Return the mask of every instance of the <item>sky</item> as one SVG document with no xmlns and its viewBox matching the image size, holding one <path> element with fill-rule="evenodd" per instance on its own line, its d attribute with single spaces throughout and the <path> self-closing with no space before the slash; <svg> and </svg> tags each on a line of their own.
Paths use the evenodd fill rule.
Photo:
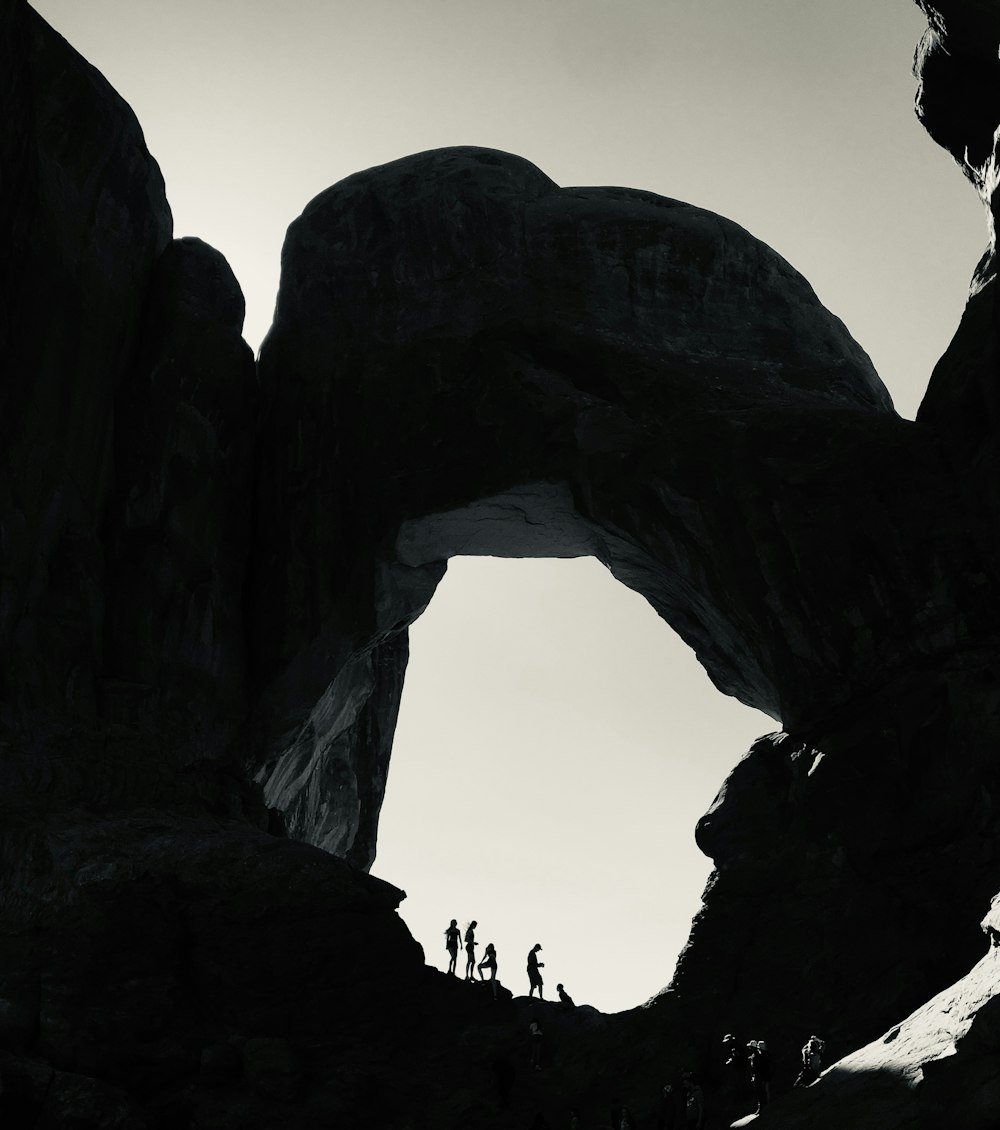
<svg viewBox="0 0 1000 1130">
<path fill-rule="evenodd" d="M 950 158 L 927 138 L 913 115 L 912 53 L 925 22 L 911 0 L 419 0 L 171 0 L 42 0 L 34 5 L 132 104 L 164 175 L 178 235 L 197 235 L 226 254 L 247 297 L 246 338 L 256 350 L 271 320 L 284 230 L 315 194 L 357 170 L 437 146 L 475 144 L 519 153 L 563 185 L 628 184 L 725 214 L 771 245 L 800 270 L 868 352 L 902 415 L 912 419 L 933 365 L 954 332 L 986 236 L 979 202 Z M 609 1011 L 635 1006 L 667 984 L 711 866 L 694 845 L 693 829 L 727 774 L 756 737 L 779 725 L 716 691 L 692 655 L 645 603 L 591 559 L 567 561 L 455 558 L 432 604 L 411 631 L 411 654 L 373 872 L 408 891 L 400 911 L 433 964 L 446 968 L 443 932 L 451 918 L 479 920 L 479 943 L 495 942 L 501 982 L 526 993 L 525 954 L 540 941 L 548 996 L 560 980 L 575 998 Z"/>
</svg>

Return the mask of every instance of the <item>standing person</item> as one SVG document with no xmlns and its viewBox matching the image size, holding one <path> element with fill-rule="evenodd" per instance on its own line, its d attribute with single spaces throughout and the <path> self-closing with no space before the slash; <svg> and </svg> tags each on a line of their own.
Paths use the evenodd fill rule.
<svg viewBox="0 0 1000 1130">
<path fill-rule="evenodd" d="M 748 1056 L 747 1049 L 741 1046 L 733 1034 L 727 1033 L 723 1038 L 723 1048 L 726 1055 L 725 1066 L 744 1075 L 748 1067 Z"/>
<path fill-rule="evenodd" d="M 461 936 L 461 932 L 457 926 L 457 920 L 452 919 L 449 926 L 445 931 L 446 945 L 446 949 L 449 954 L 449 966 L 447 972 L 451 975 L 455 975 L 459 945 Z"/>
<path fill-rule="evenodd" d="M 658 1098 L 656 1130 L 677 1130 L 678 1124 L 678 1097 L 672 1084 L 665 1083 Z"/>
<path fill-rule="evenodd" d="M 703 1130 L 705 1115 L 704 1097 L 701 1087 L 695 1083 L 691 1072 L 685 1072 L 682 1077 L 682 1087 L 684 1092 L 685 1110 L 685 1126 L 690 1130 Z"/>
<path fill-rule="evenodd" d="M 543 1035 L 543 1031 L 536 1017 L 532 1017 L 529 1026 L 529 1036 L 531 1047 L 531 1063 L 535 1070 L 540 1070 L 541 1066 Z"/>
<path fill-rule="evenodd" d="M 766 1043 L 762 1040 L 755 1041 L 751 1040 L 748 1044 L 750 1079 L 758 1105 L 755 1113 L 759 1114 L 770 1101 L 771 1062 Z"/>
<path fill-rule="evenodd" d="M 537 942 L 527 956 L 527 971 L 529 979 L 529 998 L 533 996 L 536 987 L 539 992 L 539 999 L 544 1000 L 543 989 L 543 980 L 539 970 L 544 967 L 544 963 L 538 961 L 537 954 L 543 947 Z"/>
<path fill-rule="evenodd" d="M 807 1041 L 801 1050 L 802 1068 L 794 1083 L 795 1087 L 807 1086 L 817 1079 L 822 1070 L 822 1056 L 825 1049 L 825 1043 L 813 1034 Z"/>
<path fill-rule="evenodd" d="M 480 975 L 480 979 L 484 981 L 483 971 L 484 967 L 490 970 L 491 974 L 490 978 L 493 998 L 497 999 L 497 982 L 496 978 L 497 968 L 497 956 L 493 942 L 487 944 L 483 960 L 477 967 Z"/>
<path fill-rule="evenodd" d="M 475 971 L 475 950 L 476 946 L 475 935 L 475 929 L 478 924 L 476 920 L 472 920 L 468 925 L 464 937 L 467 960 L 465 974 L 465 980 L 473 980 Z"/>
<path fill-rule="evenodd" d="M 738 1080 L 738 1085 L 733 1086 L 733 1093 L 741 1099 L 746 1093 L 748 1087 L 753 1090 L 750 1078 L 750 1063 L 748 1047 L 738 1042 L 733 1034 L 727 1033 L 723 1038 L 723 1047 L 725 1055 L 725 1066 L 727 1074 L 731 1074 L 734 1080 Z"/>
</svg>

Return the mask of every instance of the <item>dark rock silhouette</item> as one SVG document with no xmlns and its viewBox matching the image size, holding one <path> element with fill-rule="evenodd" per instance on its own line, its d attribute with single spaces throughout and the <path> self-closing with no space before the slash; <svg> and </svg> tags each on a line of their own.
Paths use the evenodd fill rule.
<svg viewBox="0 0 1000 1130">
<path fill-rule="evenodd" d="M 198 240 L 174 240 L 162 180 L 131 111 L 100 76 L 20 0 L 0 0 L 1 346 L 9 374 L 2 393 L 0 501 L 0 1121 L 13 1125 L 295 1127 L 487 1125 L 500 1098 L 522 1124 L 539 1108 L 605 1113 L 617 1093 L 641 1119 L 652 1116 L 664 1081 L 694 1068 L 713 1118 L 727 1116 L 720 1038 L 727 1029 L 768 1034 L 776 1092 L 762 1125 L 864 1126 L 871 1094 L 885 1130 L 958 1109 L 967 1130 L 989 1127 L 997 1103 L 995 958 L 978 925 L 997 890 L 1000 706 L 995 288 L 992 244 L 977 271 L 967 311 L 914 423 L 899 420 L 866 356 L 788 263 L 736 225 L 690 205 L 625 188 L 561 188 L 521 157 L 473 148 L 432 151 L 356 175 L 322 193 L 290 228 L 274 325 L 256 369 L 241 336 L 243 297 L 223 256 Z M 432 971 L 394 911 L 404 893 L 368 875 L 407 655 L 406 629 L 427 605 L 451 555 L 486 552 L 510 556 L 594 554 L 687 639 L 720 689 L 773 713 L 786 731 L 760 740 L 734 770 L 697 832 L 717 868 L 671 986 L 645 1008 L 615 1017 L 492 993 Z M 924 3 L 933 26 L 918 55 L 919 113 L 933 136 L 958 158 L 993 215 L 998 23 L 984 5 Z M 782 1108 L 803 1031 L 822 1031 L 831 1069 Z M 552 1052 L 540 1087 L 523 1042 L 533 1012 Z"/>
<path fill-rule="evenodd" d="M 622 581 L 638 589 L 696 650 L 718 686 L 779 717 L 823 714 L 910 647 L 911 609 L 883 609 L 885 644 L 870 648 L 868 673 L 835 656 L 838 635 L 846 652 L 857 631 L 844 616 L 861 598 L 851 565 L 830 571 L 830 557 L 852 552 L 840 536 L 844 520 L 881 526 L 892 518 L 868 491 L 871 473 L 905 481 L 916 447 L 861 350 L 785 261 L 734 224 L 689 205 L 626 189 L 560 189 L 525 160 L 489 151 L 466 149 L 425 153 L 350 178 L 318 197 L 288 232 L 276 320 L 261 353 L 263 536 L 269 545 L 295 548 L 255 562 L 259 638 L 278 640 L 261 675 L 266 729 L 288 748 L 265 774 L 267 796 L 287 813 L 296 832 L 366 864 L 371 861 L 380 793 L 366 791 L 384 778 L 406 650 L 404 629 L 426 606 L 451 554 L 599 556 Z M 806 481 L 832 475 L 842 496 L 822 502 Z M 348 831 L 344 783 L 356 779 L 356 831 Z M 305 430 L 294 454 L 283 438 L 294 421 Z M 316 807 L 337 780 L 338 810 Z M 357 764 L 362 748 L 378 767 L 363 778 Z"/>
</svg>

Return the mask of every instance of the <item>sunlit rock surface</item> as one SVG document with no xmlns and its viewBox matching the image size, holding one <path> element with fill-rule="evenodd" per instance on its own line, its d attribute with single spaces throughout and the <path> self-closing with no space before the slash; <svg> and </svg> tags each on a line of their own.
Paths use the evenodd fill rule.
<svg viewBox="0 0 1000 1130">
<path fill-rule="evenodd" d="M 806 1126 L 813 1130 L 831 1130 L 848 1125 L 854 1130 L 896 1130 L 953 1126 L 969 1130 L 994 1126 L 1000 1098 L 1000 997 L 996 986 L 1000 972 L 1000 950 L 992 949 L 961 979 L 890 1029 L 883 1036 L 840 1060 L 810 1087 L 786 1097 L 753 1124 L 763 1127 Z"/>
</svg>

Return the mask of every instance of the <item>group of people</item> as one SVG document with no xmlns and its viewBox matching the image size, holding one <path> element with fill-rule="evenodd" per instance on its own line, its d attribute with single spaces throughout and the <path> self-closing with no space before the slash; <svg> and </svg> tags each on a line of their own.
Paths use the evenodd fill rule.
<svg viewBox="0 0 1000 1130">
<path fill-rule="evenodd" d="M 659 1097 L 657 1124 L 658 1130 L 702 1130 L 705 1118 L 705 1104 L 703 1090 L 695 1081 L 691 1072 L 684 1072 L 677 1090 L 673 1084 L 665 1084 Z M 772 1068 L 770 1052 L 764 1039 L 753 1039 L 742 1045 L 730 1032 L 723 1037 L 727 1067 L 745 1074 L 757 1103 L 756 1114 L 770 1103 Z M 488 971 L 493 998 L 497 998 L 497 952 L 493 942 L 487 943 L 482 961 L 476 962 L 476 920 L 470 921 L 463 934 L 456 919 L 452 919 L 444 932 L 446 949 L 449 955 L 448 974 L 456 976 L 459 950 L 463 940 L 466 954 L 465 979 L 473 982 L 477 971 L 481 982 Z M 825 1046 L 823 1041 L 813 1034 L 801 1049 L 801 1069 L 793 1085 L 806 1086 L 819 1077 Z M 530 998 L 538 991 L 538 1000 L 544 1000 L 543 962 L 538 958 L 543 946 L 537 942 L 528 953 L 526 963 Z M 537 1017 L 533 1017 L 529 1026 L 530 1060 L 534 1070 L 541 1070 L 543 1034 Z M 633 1130 L 635 1123 L 628 1108 L 616 1102 L 611 1113 L 611 1130 Z M 567 1007 L 575 1007 L 573 1000 L 560 983 L 557 990 L 560 1002 Z M 570 1126 L 580 1126 L 579 1115 L 574 1111 Z"/>
<path fill-rule="evenodd" d="M 704 1094 L 689 1070 L 682 1075 L 679 1088 L 669 1083 L 663 1086 L 656 1105 L 656 1130 L 702 1130 L 705 1118 Z M 651 1126 L 647 1118 L 637 1119 L 628 1106 L 618 1099 L 612 1101 L 609 1122 L 600 1122 L 601 1130 L 637 1130 Z M 569 1111 L 568 1130 L 582 1130 L 586 1127 L 594 1127 L 594 1122 L 585 1122 L 578 1107 Z M 532 1121 L 530 1130 L 552 1130 L 551 1124 L 541 1113 Z"/>
<path fill-rule="evenodd" d="M 465 980 L 473 981 L 477 970 L 481 981 L 485 980 L 484 970 L 488 970 L 493 998 L 497 999 L 497 952 L 492 941 L 486 945 L 483 960 L 477 964 L 475 951 L 478 944 L 475 937 L 475 931 L 478 925 L 477 920 L 471 920 L 464 933 L 464 944 L 466 955 Z M 539 1000 L 544 1000 L 542 970 L 544 963 L 537 958 L 543 946 L 537 942 L 528 954 L 526 967 L 529 983 L 529 997 L 533 997 L 537 988 Z M 449 955 L 448 974 L 456 975 L 459 947 L 463 936 L 456 919 L 452 919 L 444 933 L 446 949 Z M 568 1007 L 574 1007 L 574 1002 L 561 984 L 557 984 L 557 992 L 561 1003 Z"/>
<path fill-rule="evenodd" d="M 656 1104 L 655 1121 L 656 1130 L 703 1130 L 706 1117 L 705 1094 L 691 1071 L 684 1071 L 678 1086 L 669 1082 L 663 1085 Z M 742 1044 L 730 1033 L 723 1038 L 727 1066 L 744 1072 L 758 1102 L 756 1113 L 760 1113 L 771 1100 L 771 1056 L 765 1040 L 755 1039 Z M 794 1085 L 804 1087 L 820 1076 L 825 1048 L 824 1041 L 813 1034 L 801 1049 L 801 1069 Z M 610 1123 L 600 1122 L 601 1127 L 610 1126 L 610 1130 L 639 1130 L 640 1124 L 626 1105 L 617 1099 L 611 1104 Z M 541 1054 L 541 1028 L 534 1019 L 529 1029 L 532 1053 L 531 1062 L 537 1067 Z M 584 1130 L 585 1124 L 578 1108 L 569 1112 L 569 1130 Z M 532 1130 L 552 1130 L 549 1122 L 540 1113 L 532 1124 Z M 653 1125 L 648 1114 L 641 1121 L 642 1128 Z"/>
<path fill-rule="evenodd" d="M 765 1040 L 751 1040 L 745 1045 L 741 1045 L 732 1034 L 728 1033 L 723 1038 L 723 1045 L 726 1051 L 726 1066 L 745 1073 L 757 1102 L 756 1114 L 770 1103 L 771 1095 L 770 1088 L 772 1073 L 771 1058 Z M 811 1035 L 801 1050 L 801 1069 L 794 1083 L 796 1087 L 807 1086 L 820 1076 L 822 1069 L 822 1059 L 826 1044 L 819 1037 Z"/>
<path fill-rule="evenodd" d="M 723 1036 L 723 1045 L 726 1052 L 726 1067 L 745 1073 L 757 1102 L 757 1108 L 755 1113 L 759 1113 L 770 1102 L 770 1086 L 772 1071 L 770 1054 L 764 1040 L 751 1040 L 742 1046 L 731 1033 Z"/>
</svg>

